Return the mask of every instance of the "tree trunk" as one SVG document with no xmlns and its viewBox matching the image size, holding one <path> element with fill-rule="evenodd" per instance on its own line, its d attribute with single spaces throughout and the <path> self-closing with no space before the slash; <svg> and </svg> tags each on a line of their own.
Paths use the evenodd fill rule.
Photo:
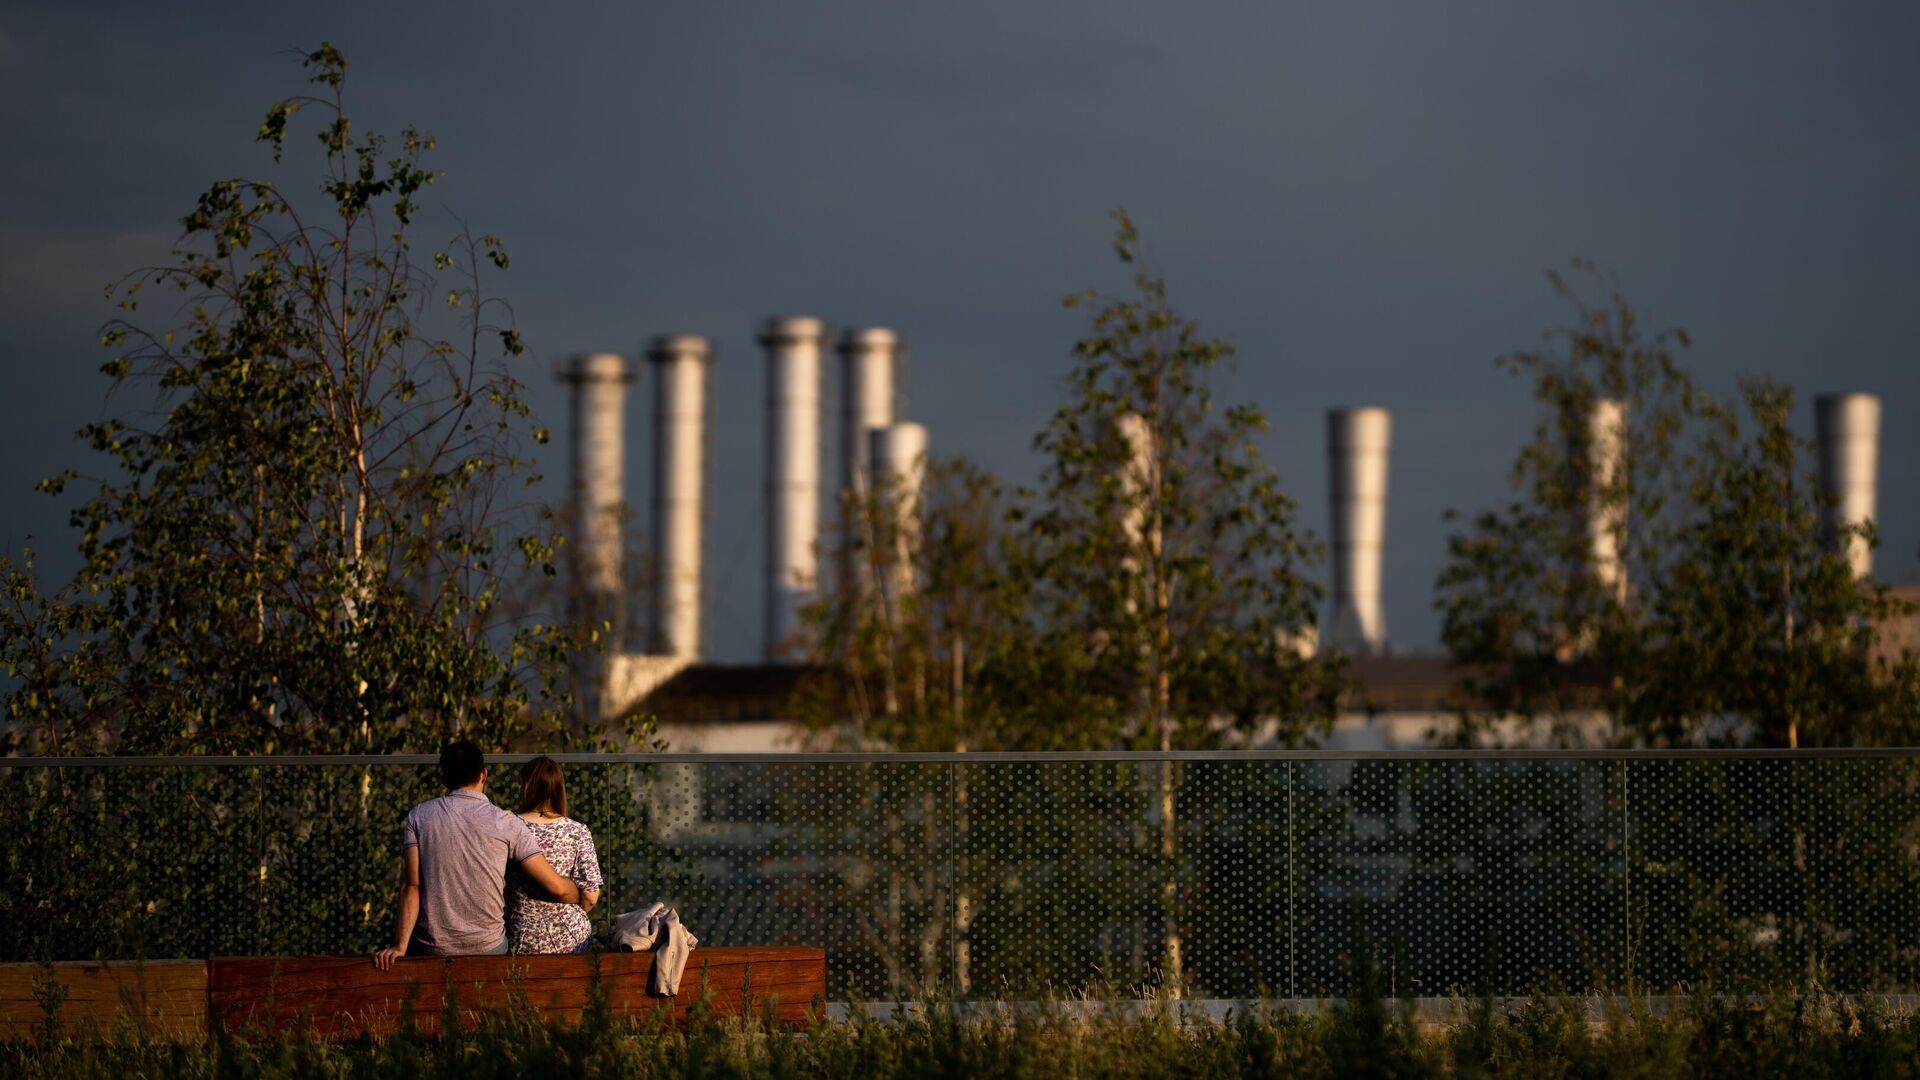
<svg viewBox="0 0 1920 1080">
<path fill-rule="evenodd" d="M 1173 646 L 1170 608 L 1171 598 L 1161 517 L 1156 511 L 1148 537 L 1153 593 L 1152 710 L 1162 752 L 1173 750 L 1173 721 L 1171 710 L 1170 661 Z M 1162 761 L 1159 784 L 1159 815 L 1161 822 L 1160 855 L 1163 864 L 1162 903 L 1162 925 L 1167 996 L 1177 1001 L 1182 995 L 1184 979 L 1182 948 L 1178 914 L 1177 843 L 1174 797 L 1174 761 Z M 1158 507 L 1162 493 L 1160 459 L 1156 448 L 1150 480 L 1153 505 Z"/>
</svg>

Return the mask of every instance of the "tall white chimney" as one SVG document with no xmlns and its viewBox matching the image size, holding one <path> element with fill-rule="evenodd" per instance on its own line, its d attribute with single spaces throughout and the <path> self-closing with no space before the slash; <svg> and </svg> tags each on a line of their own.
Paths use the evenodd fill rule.
<svg viewBox="0 0 1920 1080">
<path fill-rule="evenodd" d="M 625 588 L 622 560 L 626 508 L 623 491 L 625 396 L 633 377 L 621 355 L 609 353 L 575 355 L 560 369 L 560 379 L 571 387 L 574 528 L 574 617 L 596 628 L 603 620 L 613 628 L 605 654 L 582 654 L 575 658 L 581 716 L 596 719 L 605 707 L 607 656 L 618 652 L 623 641 Z"/>
<path fill-rule="evenodd" d="M 702 578 L 705 461 L 706 389 L 712 351 L 707 338 L 689 335 L 655 337 L 647 357 L 655 366 L 652 534 L 654 609 L 650 625 L 649 653 L 692 659 L 700 654 L 703 587 Z"/>
<path fill-rule="evenodd" d="M 868 431 L 873 492 L 884 501 L 885 512 L 893 525 L 895 545 L 886 601 L 896 608 L 916 588 L 917 578 L 913 555 L 918 545 L 927 463 L 928 436 L 925 426 L 915 423 L 900 423 Z"/>
<path fill-rule="evenodd" d="M 768 355 L 767 585 L 764 646 L 766 660 L 780 660 L 801 627 L 800 611 L 812 598 L 818 583 L 821 446 L 821 357 L 825 327 L 814 317 L 769 318 L 759 339 Z"/>
<path fill-rule="evenodd" d="M 1837 499 L 1837 505 L 1827 512 L 1826 529 L 1836 544 L 1843 528 L 1877 520 L 1877 462 L 1882 403 L 1876 395 L 1855 393 L 1817 396 L 1815 400 L 1818 462 L 1822 486 Z M 1863 536 L 1847 537 L 1845 555 L 1856 577 L 1867 577 L 1872 571 L 1872 550 Z"/>
<path fill-rule="evenodd" d="M 625 507 L 623 488 L 625 396 L 633 376 L 620 354 L 599 353 L 573 356 L 561 372 L 561 379 L 572 387 L 574 541 L 581 586 L 589 595 L 617 604 L 624 591 L 622 556 Z M 621 623 L 614 621 L 616 634 Z"/>
<path fill-rule="evenodd" d="M 1626 567 L 1620 549 L 1627 509 L 1626 494 L 1618 489 L 1625 481 L 1628 415 L 1625 403 L 1616 399 L 1601 398 L 1594 402 L 1590 413 L 1587 446 L 1590 482 L 1588 528 L 1596 580 L 1603 590 L 1611 594 L 1616 602 L 1624 603 L 1627 589 Z"/>
<path fill-rule="evenodd" d="M 834 484 L 837 505 L 852 511 L 845 497 L 861 498 L 867 492 L 870 460 L 869 433 L 887 428 L 895 418 L 895 361 L 898 345 L 896 334 L 884 327 L 850 329 L 842 335 L 838 347 L 841 363 L 839 475 Z M 840 538 L 840 588 L 864 592 L 869 586 L 869 561 L 862 551 L 865 529 L 856 517 L 848 517 L 843 526 L 847 534 Z"/>
<path fill-rule="evenodd" d="M 895 332 L 879 326 L 845 331 L 837 348 L 842 361 L 841 464 L 840 486 L 857 491 L 864 485 L 869 457 L 869 430 L 886 428 L 895 421 L 895 359 L 899 345 Z"/>
<path fill-rule="evenodd" d="M 1330 644 L 1351 655 L 1378 656 L 1385 648 L 1384 615 L 1380 599 L 1391 429 L 1390 412 L 1381 408 L 1352 408 L 1328 412 L 1333 573 Z"/>
</svg>

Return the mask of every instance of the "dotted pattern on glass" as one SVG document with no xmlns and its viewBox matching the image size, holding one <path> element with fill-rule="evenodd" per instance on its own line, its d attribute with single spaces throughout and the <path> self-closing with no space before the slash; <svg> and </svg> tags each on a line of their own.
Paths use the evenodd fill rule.
<svg viewBox="0 0 1920 1080">
<path fill-rule="evenodd" d="M 830 998 L 902 1001 L 938 991 L 976 1000 L 1006 995 L 1167 992 L 1207 998 L 1346 996 L 1365 977 L 1382 993 L 1407 996 L 1576 990 L 1756 989 L 1814 978 L 1831 991 L 1911 991 L 1920 981 L 1920 758 L 1158 760 L 1148 755 L 1119 760 L 588 762 L 565 765 L 572 815 L 592 828 L 607 883 L 594 925 L 656 900 L 673 905 L 706 945 L 803 944 L 828 950 Z M 438 791 L 432 767 L 386 763 L 295 766 L 263 760 L 223 766 L 0 767 L 0 805 L 23 836 L 0 865 L 0 961 L 353 953 L 390 940 L 405 812 Z M 517 770 L 504 765 L 490 784 L 495 801 L 510 803 Z"/>
<path fill-rule="evenodd" d="M 1633 763 L 1629 780 L 1632 947 L 1637 982 L 1655 990 L 1686 985 L 1740 991 L 1817 981 L 1830 990 L 1891 990 L 1911 988 L 1920 972 L 1920 825 L 1916 762 L 1912 759 L 1777 759 Z"/>
<path fill-rule="evenodd" d="M 1380 992 L 1397 996 L 1429 996 L 1607 985 L 1616 973 L 1622 922 L 1605 918 L 1610 903 L 1618 911 L 1622 875 L 1617 842 L 1609 846 L 1609 827 L 1617 837 L 1621 818 L 1607 815 L 1606 762 L 1396 760 L 1303 763 L 1294 801 L 1298 895 L 1296 976 L 1302 996 L 1342 996 L 1353 991 L 1356 978 L 1371 977 Z"/>
</svg>

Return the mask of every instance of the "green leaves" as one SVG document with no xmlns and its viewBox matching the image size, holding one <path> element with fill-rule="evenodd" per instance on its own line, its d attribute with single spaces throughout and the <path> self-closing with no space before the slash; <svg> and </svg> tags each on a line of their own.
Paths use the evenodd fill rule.
<svg viewBox="0 0 1920 1080">
<path fill-rule="evenodd" d="M 292 100 L 278 102 L 271 106 L 257 133 L 257 140 L 269 143 L 272 148 L 274 160 L 279 161 L 283 153 L 286 130 L 294 112 L 300 107 L 300 103 Z"/>
<path fill-rule="evenodd" d="M 1501 357 L 1500 364 L 1533 381 L 1542 414 L 1533 440 L 1515 460 L 1512 504 L 1480 515 L 1452 535 L 1436 595 L 1447 649 L 1464 675 L 1463 736 L 1470 737 L 1510 718 L 1573 741 L 1592 738 L 1588 716 L 1605 716 L 1612 739 L 1661 745 L 1720 740 L 1768 745 L 1851 744 L 1912 738 L 1920 699 L 1920 669 L 1910 654 L 1875 659 L 1875 629 L 1901 612 L 1883 587 L 1855 581 L 1819 527 L 1825 497 L 1791 428 L 1793 394 L 1770 381 L 1748 382 L 1733 401 L 1718 401 L 1695 384 L 1674 357 L 1691 340 L 1682 330 L 1648 334 L 1619 290 L 1578 260 L 1573 268 L 1591 280 L 1584 294 L 1557 272 L 1549 280 L 1575 310 L 1571 326 L 1546 335 L 1554 349 Z M 1591 417 L 1602 400 L 1622 402 L 1627 428 L 1615 467 L 1600 465 Z M 1614 550 L 1624 586 L 1608 588 L 1601 553 Z"/>
<path fill-rule="evenodd" d="M 1264 718 L 1278 718 L 1280 739 L 1297 743 L 1331 722 L 1330 703 L 1340 676 L 1334 663 L 1304 661 L 1276 643 L 1312 625 L 1320 589 L 1307 567 L 1317 556 L 1314 543 L 1293 525 L 1294 507 L 1253 441 L 1268 424 L 1257 406 L 1239 403 L 1219 413 L 1213 407 L 1209 373 L 1234 352 L 1231 343 L 1206 337 L 1170 305 L 1165 282 L 1141 258 L 1139 232 L 1124 212 L 1115 211 L 1114 252 L 1134 270 L 1134 294 L 1093 311 L 1088 333 L 1075 344 L 1070 398 L 1034 443 L 1050 462 L 1030 516 L 1035 543 L 1029 633 L 1058 644 L 1077 675 L 1053 681 L 1084 696 L 1062 711 L 1109 718 L 1112 726 L 1091 740 L 1094 745 L 1206 746 L 1222 736 L 1214 721 L 1225 716 L 1242 736 Z M 1099 297 L 1091 291 L 1069 299 L 1069 307 L 1094 306 Z"/>
<path fill-rule="evenodd" d="M 498 269 L 505 270 L 508 266 L 508 257 L 502 241 L 491 235 L 484 235 L 482 239 L 482 243 L 489 259 Z"/>
<path fill-rule="evenodd" d="M 1282 644 L 1312 625 L 1320 587 L 1306 568 L 1320 556 L 1310 537 L 1296 530 L 1293 504 L 1253 442 L 1268 422 L 1251 403 L 1214 410 L 1209 372 L 1233 350 L 1175 312 L 1158 277 L 1140 269 L 1134 295 L 1099 306 L 1092 290 L 1066 298 L 1067 308 L 1091 308 L 1088 331 L 1073 343 L 1067 397 L 1034 441 L 1046 463 L 1040 490 L 1005 496 L 993 478 L 961 460 L 932 463 L 911 542 L 902 550 L 882 491 L 846 505 L 847 558 L 859 568 L 811 616 L 829 670 L 800 696 L 800 710 L 824 730 L 856 717 L 856 737 L 905 748 L 1054 749 L 1230 745 L 1269 720 L 1279 741 L 1297 743 L 1328 727 L 1342 677 L 1337 661 L 1308 661 Z M 900 603 L 856 583 L 891 580 L 904 557 L 917 587 Z M 1124 214 L 1116 214 L 1115 251 L 1126 265 L 1141 267 L 1138 233 Z"/>
<path fill-rule="evenodd" d="M 48 640 L 33 681 L 8 690 L 9 738 L 161 752 L 431 748 L 454 730 L 491 742 L 558 725 L 563 702 L 557 629 L 504 614 L 498 550 L 526 551 L 530 572 L 544 572 L 552 541 L 531 513 L 497 494 L 526 471 L 520 448 L 535 432 L 506 362 L 524 351 L 507 307 L 486 291 L 478 268 L 506 266 L 499 240 L 463 234 L 426 269 L 411 263 L 407 233 L 415 193 L 434 179 L 421 160 L 433 141 L 411 128 L 389 158 L 378 135 L 356 141 L 344 105 L 345 58 L 327 44 L 305 58 L 313 81 L 331 96 L 290 98 L 270 108 L 258 134 L 278 158 L 290 127 L 314 108 L 322 113 L 322 206 L 303 206 L 269 182 L 226 177 L 211 184 L 182 222 L 187 235 L 172 265 L 130 276 L 117 291 L 126 306 L 145 283 L 173 284 L 189 296 L 187 326 L 157 331 L 116 319 L 99 336 L 116 354 L 102 372 L 153 389 L 136 423 L 107 420 L 82 430 L 84 441 L 113 459 L 119 473 L 73 513 L 86 569 L 62 591 L 0 618 L 0 639 L 9 650 Z M 450 316 L 416 298 L 451 294 L 461 303 Z M 71 472 L 41 485 L 57 494 Z M 27 715 L 46 720 L 45 729 L 22 727 Z"/>
<path fill-rule="evenodd" d="M 337 93 L 343 90 L 347 66 L 346 58 L 329 42 L 323 42 L 320 47 L 306 56 L 302 65 L 312 72 L 308 81 L 318 85 L 325 85 Z"/>
</svg>

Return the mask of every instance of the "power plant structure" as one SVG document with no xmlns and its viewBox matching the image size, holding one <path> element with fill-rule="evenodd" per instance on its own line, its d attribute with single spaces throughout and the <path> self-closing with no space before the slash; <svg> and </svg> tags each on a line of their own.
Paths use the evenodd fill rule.
<svg viewBox="0 0 1920 1080">
<path fill-rule="evenodd" d="M 825 326 L 819 319 L 801 316 L 769 319 L 758 340 L 767 352 L 766 577 L 763 647 L 765 659 L 773 661 L 794 654 L 801 612 L 817 589 L 820 532 L 822 360 Z"/>
<path fill-rule="evenodd" d="M 1391 415 L 1381 407 L 1334 409 L 1327 414 L 1330 479 L 1332 581 L 1327 643 L 1348 655 L 1379 656 L 1386 650 L 1385 622 L 1381 591 L 1387 505 L 1388 468 L 1391 445 Z"/>
<path fill-rule="evenodd" d="M 644 352 L 653 378 L 651 508 L 646 590 L 651 599 L 641 643 L 626 640 L 626 597 L 633 591 L 624 554 L 630 515 L 623 495 L 627 391 L 638 375 L 618 353 L 591 353 L 571 357 L 557 373 L 570 388 L 573 528 L 571 603 L 576 617 L 611 631 L 604 651 L 579 650 L 574 668 L 581 716 L 616 716 L 704 656 L 707 453 L 713 349 L 707 337 L 661 334 Z M 802 614 L 821 586 L 823 374 L 827 327 L 818 317 L 796 316 L 767 319 L 757 337 L 766 354 L 767 408 L 764 664 L 789 666 L 809 659 Z M 892 605 L 915 585 L 907 548 L 916 534 L 928 436 L 924 425 L 898 422 L 897 365 L 903 347 L 896 332 L 880 326 L 844 332 L 837 347 L 843 367 L 835 495 L 885 492 L 891 534 L 900 548 L 889 561 L 894 569 L 883 586 Z"/>
<path fill-rule="evenodd" d="M 712 361 L 712 348 L 705 337 L 685 335 L 656 337 L 647 355 L 654 369 L 652 559 L 653 612 L 648 625 L 648 653 L 693 659 L 702 654 L 702 554 L 704 546 L 704 508 L 708 369 Z"/>
<path fill-rule="evenodd" d="M 608 353 L 576 355 L 560 372 L 560 379 L 569 386 L 572 415 L 574 551 L 571 600 L 577 616 L 589 625 L 609 625 L 617 631 L 624 625 L 627 588 L 623 555 L 626 509 L 623 491 L 624 476 L 625 398 L 633 377 L 622 355 Z M 581 652 L 576 654 L 576 679 L 584 710 L 606 711 L 611 705 L 606 701 L 610 655 Z"/>
<path fill-rule="evenodd" d="M 839 537 L 840 562 L 835 568 L 841 589 L 865 591 L 870 585 L 862 523 L 848 516 L 850 510 L 861 503 L 870 488 L 870 466 L 874 459 L 872 434 L 891 430 L 896 411 L 900 342 L 895 332 L 882 326 L 846 330 L 836 348 L 841 360 L 840 452 L 835 501 L 845 535 Z"/>
<path fill-rule="evenodd" d="M 836 347 L 842 361 L 841 427 L 841 486 L 858 492 L 864 484 L 870 458 L 868 432 L 888 428 L 894 423 L 896 410 L 897 363 L 901 345 L 894 331 L 879 326 L 847 330 Z"/>
<path fill-rule="evenodd" d="M 1816 443 L 1821 483 L 1835 503 L 1826 513 L 1826 528 L 1831 543 L 1841 546 L 1855 576 L 1865 578 L 1872 572 L 1872 550 L 1864 536 L 1849 531 L 1876 519 L 1877 464 L 1882 404 L 1877 396 L 1861 393 L 1819 395 L 1815 398 Z"/>
<path fill-rule="evenodd" d="M 754 664 L 715 664 L 707 660 L 705 550 L 713 346 L 705 336 L 660 335 L 643 352 L 652 381 L 651 488 L 643 639 L 627 641 L 629 512 L 624 499 L 627 394 L 640 373 L 619 354 L 599 352 L 570 357 L 557 372 L 570 389 L 574 610 L 613 632 L 605 653 L 582 652 L 575 665 L 582 715 L 612 716 L 631 710 L 670 681 L 694 698 L 749 697 L 737 686 L 789 687 L 812 657 L 802 614 L 823 588 L 822 546 L 836 541 L 851 554 L 828 581 L 842 588 L 873 590 L 894 614 L 918 586 L 913 556 L 926 480 L 927 428 L 905 420 L 900 391 L 903 342 L 889 327 L 859 326 L 833 336 L 819 317 L 768 318 L 759 328 L 766 382 L 764 618 L 760 659 Z M 1351 657 L 1361 678 L 1387 687 L 1388 711 L 1424 709 L 1450 681 L 1443 658 L 1396 654 L 1389 646 L 1382 598 L 1393 418 L 1384 407 L 1330 409 L 1325 417 L 1329 494 L 1329 603 L 1322 619 L 1285 644 L 1305 654 L 1327 648 Z M 1823 522 L 1833 548 L 1861 578 L 1872 571 L 1872 550 L 1858 527 L 1875 519 L 1881 402 L 1872 394 L 1848 393 L 1815 398 L 1816 462 L 1820 484 L 1830 500 Z M 1629 411 L 1624 402 L 1601 398 L 1571 436 L 1588 465 L 1587 529 L 1596 584 L 1622 602 L 1627 598 L 1626 521 Z M 782 720 L 777 740 L 768 734 L 770 688 L 757 706 L 702 706 L 705 716 L 732 715 L 747 725 L 736 731 L 709 722 L 696 734 L 681 731 L 679 746 L 762 751 L 797 737 Z M 1151 482 L 1152 433 L 1142 417 L 1127 414 L 1114 421 L 1129 493 Z M 871 508 L 874 534 L 897 546 L 882 559 L 860 558 L 861 529 L 840 536 L 822 519 L 823 507 L 848 506 L 848 496 Z M 1407 714 L 1402 733 L 1381 736 L 1390 745 L 1420 744 L 1439 709 Z M 836 401 L 827 401 L 825 362 L 830 341 L 840 366 Z M 1142 528 L 1137 516 L 1122 524 L 1132 532 Z M 889 568 L 873 580 L 870 565 Z M 822 424 L 838 423 L 829 440 Z"/>
</svg>

